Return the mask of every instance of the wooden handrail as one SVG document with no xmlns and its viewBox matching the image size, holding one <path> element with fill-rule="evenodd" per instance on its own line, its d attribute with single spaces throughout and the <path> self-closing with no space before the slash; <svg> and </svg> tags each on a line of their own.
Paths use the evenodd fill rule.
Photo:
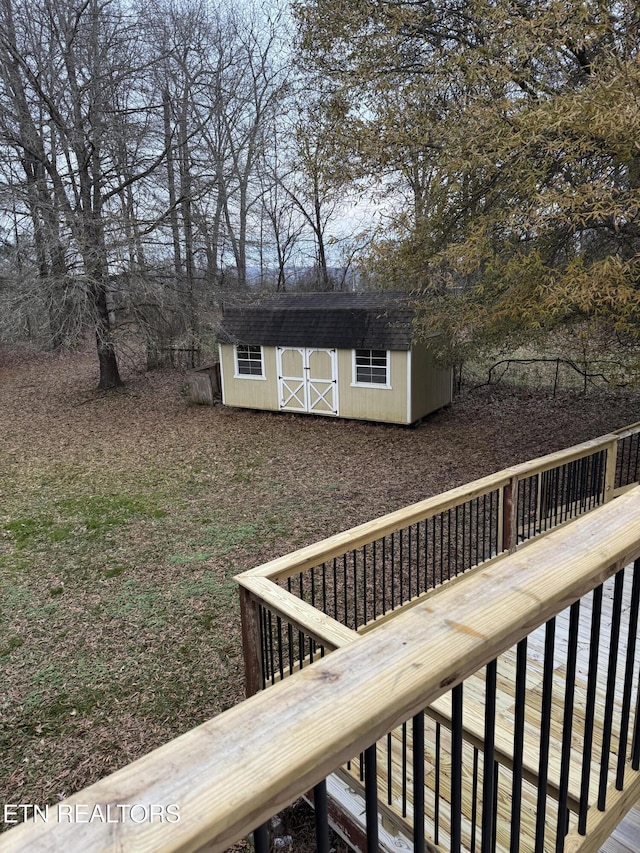
<svg viewBox="0 0 640 853">
<path fill-rule="evenodd" d="M 314 640 L 328 649 L 334 649 L 358 639 L 357 633 L 306 602 L 295 596 L 266 578 L 258 576 L 246 578 L 243 585 L 251 594 L 271 611 Z"/>
<path fill-rule="evenodd" d="M 639 432 L 640 432 L 640 421 L 639 421 L 622 428 L 618 430 L 614 431 L 614 435 L 619 439 L 623 439 Z"/>
<path fill-rule="evenodd" d="M 200 850 L 221 851 L 305 792 L 342 764 L 466 678 L 640 555 L 640 486 L 620 498 L 471 575 L 463 582 L 434 596 L 373 631 L 182 736 L 65 801 L 65 807 L 128 804 L 177 804 L 180 816 L 179 822 L 27 823 L 12 830 L 0 838 L 0 852 L 135 850 L 139 853 Z"/>
</svg>

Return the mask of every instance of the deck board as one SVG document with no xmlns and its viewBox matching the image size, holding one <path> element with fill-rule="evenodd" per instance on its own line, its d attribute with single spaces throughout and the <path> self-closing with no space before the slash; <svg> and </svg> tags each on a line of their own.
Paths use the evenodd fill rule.
<svg viewBox="0 0 640 853">
<path fill-rule="evenodd" d="M 599 853 L 637 853 L 640 849 L 640 808 L 636 806 L 628 814 L 605 844 L 601 847 Z"/>
</svg>

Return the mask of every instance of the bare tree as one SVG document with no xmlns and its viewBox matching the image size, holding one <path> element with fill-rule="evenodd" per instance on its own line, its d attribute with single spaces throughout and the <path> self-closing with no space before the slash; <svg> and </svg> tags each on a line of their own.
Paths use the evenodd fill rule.
<svg viewBox="0 0 640 853">
<path fill-rule="evenodd" d="M 302 100 L 303 108 L 294 127 L 295 150 L 293 154 L 291 167 L 287 175 L 281 179 L 280 184 L 302 216 L 312 233 L 315 249 L 316 287 L 325 291 L 333 289 L 334 285 L 330 275 L 327 254 L 327 227 L 340 211 L 347 189 L 353 182 L 349 161 L 340 145 L 340 141 L 346 133 L 346 118 L 349 106 L 337 96 L 325 95 L 311 95 L 303 89 L 297 97 Z"/>
<path fill-rule="evenodd" d="M 139 51 L 136 18 L 115 0 L 45 1 L 40 7 L 20 7 L 21 0 L 1 0 L 0 55 L 4 69 L 2 104 L 6 118 L 1 129 L 5 142 L 15 148 L 22 158 L 42 279 L 49 279 L 53 291 L 66 285 L 68 270 L 58 250 L 63 229 L 70 242 L 69 253 L 79 259 L 82 273 L 74 278 L 85 320 L 89 319 L 94 330 L 100 369 L 99 388 L 110 388 L 121 384 L 117 361 L 113 319 L 109 304 L 110 284 L 110 262 L 107 229 L 112 218 L 122 223 L 121 202 L 130 187 L 151 173 L 164 158 L 164 152 L 147 137 L 143 146 L 140 135 L 145 132 L 145 116 L 152 107 L 144 87 L 134 83 L 144 78 L 146 59 Z M 127 175 L 122 174 L 122 145 L 128 148 Z M 121 144 L 118 158 L 113 143 L 117 131 Z M 48 249 L 49 267 L 45 268 Z"/>
</svg>

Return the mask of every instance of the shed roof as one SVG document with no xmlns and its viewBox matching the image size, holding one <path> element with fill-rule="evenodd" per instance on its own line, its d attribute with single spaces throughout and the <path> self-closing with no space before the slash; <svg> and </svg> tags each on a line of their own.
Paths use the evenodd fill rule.
<svg viewBox="0 0 640 853">
<path fill-rule="evenodd" d="M 406 294 L 378 292 L 365 293 L 305 293 L 277 294 L 245 305 L 225 307 L 219 339 L 222 343 L 275 346 L 314 347 L 318 348 L 407 350 L 411 347 L 414 312 Z"/>
</svg>

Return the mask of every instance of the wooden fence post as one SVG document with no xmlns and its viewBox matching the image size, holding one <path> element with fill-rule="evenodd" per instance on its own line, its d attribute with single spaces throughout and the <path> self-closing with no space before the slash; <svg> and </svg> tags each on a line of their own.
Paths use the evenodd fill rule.
<svg viewBox="0 0 640 853">
<path fill-rule="evenodd" d="M 618 441 L 617 437 L 607 445 L 606 452 L 606 463 L 604 487 L 604 503 L 610 501 L 614 496 L 617 458 Z"/>
<path fill-rule="evenodd" d="M 243 650 L 245 674 L 245 690 L 247 698 L 262 690 L 262 650 L 260 632 L 259 605 L 251 595 L 243 586 L 239 587 Z"/>
<path fill-rule="evenodd" d="M 518 492 L 518 477 L 514 476 L 503 488 L 502 517 L 502 550 L 512 553 L 516 550 L 517 544 L 517 514 Z"/>
</svg>

